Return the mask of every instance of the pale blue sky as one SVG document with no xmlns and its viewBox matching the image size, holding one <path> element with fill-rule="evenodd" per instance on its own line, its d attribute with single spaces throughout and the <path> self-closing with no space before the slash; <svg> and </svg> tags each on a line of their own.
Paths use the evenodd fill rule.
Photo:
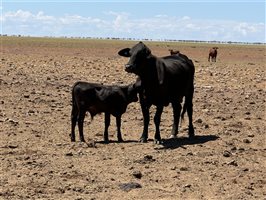
<svg viewBox="0 0 266 200">
<path fill-rule="evenodd" d="M 226 41 L 249 42 L 265 42 L 265 0 L 235 0 L 231 1 L 227 0 L 208 0 L 202 1 L 198 0 L 178 1 L 96 1 L 83 0 L 81 1 L 59 0 L 42 1 L 40 0 L 31 1 L 19 0 L 15 1 L 11 0 L 1 0 L 1 33 L 11 35 L 51 36 L 106 37 L 137 38 L 159 39 L 194 40 L 209 40 Z"/>
</svg>

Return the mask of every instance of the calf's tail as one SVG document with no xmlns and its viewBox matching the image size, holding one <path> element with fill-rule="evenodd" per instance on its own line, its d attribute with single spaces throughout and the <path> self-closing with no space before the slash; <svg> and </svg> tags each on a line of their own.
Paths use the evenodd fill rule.
<svg viewBox="0 0 266 200">
<path fill-rule="evenodd" d="M 181 125 L 184 119 L 184 116 L 187 110 L 187 104 L 186 99 L 182 109 L 181 116 L 181 123 L 180 123 Z"/>
</svg>

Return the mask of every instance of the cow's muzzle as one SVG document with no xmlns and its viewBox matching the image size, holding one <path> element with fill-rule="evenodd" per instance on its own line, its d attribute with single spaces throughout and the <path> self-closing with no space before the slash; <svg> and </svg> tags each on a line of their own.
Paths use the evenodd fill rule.
<svg viewBox="0 0 266 200">
<path fill-rule="evenodd" d="M 125 67 L 125 71 L 129 73 L 133 73 L 134 69 L 134 66 L 130 64 L 126 64 Z"/>
</svg>

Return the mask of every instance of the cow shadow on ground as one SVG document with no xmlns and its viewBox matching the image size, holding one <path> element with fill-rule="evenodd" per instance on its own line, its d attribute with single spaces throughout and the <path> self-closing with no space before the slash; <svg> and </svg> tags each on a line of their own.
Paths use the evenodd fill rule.
<svg viewBox="0 0 266 200">
<path fill-rule="evenodd" d="M 179 147 L 185 148 L 184 146 L 188 145 L 203 144 L 210 141 L 214 141 L 218 139 L 219 137 L 215 135 L 204 135 L 200 136 L 196 136 L 192 139 L 190 139 L 187 137 L 183 137 L 172 139 L 165 139 L 162 141 L 161 148 L 157 148 L 160 149 L 172 149 L 181 148 Z"/>
<path fill-rule="evenodd" d="M 122 143 L 139 143 L 139 141 L 137 140 L 125 140 L 121 142 L 120 142 L 116 140 L 109 140 L 108 144 L 113 143 L 119 143 L 117 144 Z M 106 144 L 106 142 L 102 141 L 96 141 L 96 143 L 102 144 Z"/>
<path fill-rule="evenodd" d="M 179 147 L 186 148 L 183 146 L 190 145 L 203 144 L 207 142 L 217 140 L 219 137 L 215 135 L 204 135 L 200 136 L 196 136 L 192 139 L 190 139 L 187 137 L 181 137 L 173 139 L 162 139 L 162 143 L 155 148 L 157 149 L 172 149 L 181 148 Z M 94 142 L 100 144 L 123 143 L 140 143 L 139 140 L 125 140 L 122 142 L 120 142 L 116 140 L 109 140 L 109 142 L 107 143 L 103 141 L 96 141 Z M 148 143 L 153 142 L 153 139 L 148 139 Z"/>
</svg>

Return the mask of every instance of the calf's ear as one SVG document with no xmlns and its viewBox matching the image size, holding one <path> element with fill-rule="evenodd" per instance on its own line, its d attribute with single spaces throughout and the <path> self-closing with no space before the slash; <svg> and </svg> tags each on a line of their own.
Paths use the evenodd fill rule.
<svg viewBox="0 0 266 200">
<path fill-rule="evenodd" d="M 117 53 L 121 56 L 126 57 L 130 57 L 131 56 L 129 52 L 130 50 L 130 48 L 126 48 L 121 50 Z"/>
</svg>

